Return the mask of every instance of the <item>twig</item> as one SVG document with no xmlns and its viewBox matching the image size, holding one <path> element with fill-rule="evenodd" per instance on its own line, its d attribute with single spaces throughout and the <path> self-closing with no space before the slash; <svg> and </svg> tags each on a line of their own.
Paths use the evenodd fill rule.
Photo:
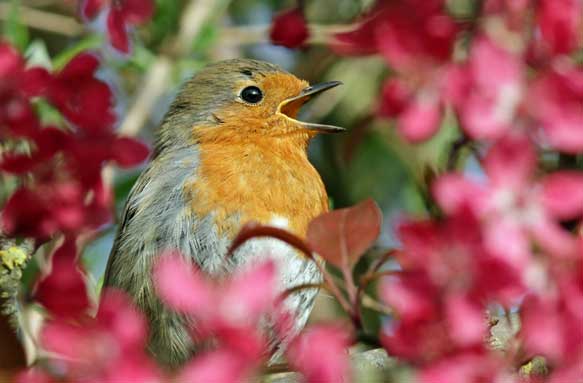
<svg viewBox="0 0 583 383">
<path fill-rule="evenodd" d="M 83 33 L 84 27 L 73 18 L 58 14 L 44 11 L 25 6 L 18 6 L 17 11 L 23 23 L 32 28 L 43 30 L 67 36 L 77 36 Z M 8 3 L 0 3 L 0 20 L 7 20 L 10 16 L 12 5 Z"/>
<path fill-rule="evenodd" d="M 218 44 L 221 45 L 235 46 L 270 43 L 269 34 L 271 25 L 246 25 L 225 27 L 221 29 Z M 308 45 L 318 45 L 327 44 L 331 42 L 335 34 L 349 31 L 354 29 L 356 25 L 329 25 L 309 24 L 310 36 L 307 42 Z"/>
</svg>

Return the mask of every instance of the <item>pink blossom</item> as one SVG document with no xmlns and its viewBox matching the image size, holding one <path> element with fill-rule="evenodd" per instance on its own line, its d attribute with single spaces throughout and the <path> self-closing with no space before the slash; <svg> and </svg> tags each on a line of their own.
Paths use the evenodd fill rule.
<svg viewBox="0 0 583 383">
<path fill-rule="evenodd" d="M 537 10 L 537 20 L 545 47 L 552 54 L 568 54 L 581 46 L 581 28 L 583 25 L 583 4 L 578 0 L 540 0 Z"/>
<path fill-rule="evenodd" d="M 349 381 L 349 358 L 347 349 L 350 345 L 350 337 L 344 329 L 335 325 L 315 325 L 307 329 L 294 340 L 290 346 L 287 354 L 290 364 L 305 377 L 307 383 L 328 382 L 332 383 L 336 382 L 340 383 Z"/>
<path fill-rule="evenodd" d="M 461 126 L 470 137 L 480 139 L 486 138 L 491 139 L 500 137 L 511 128 L 518 108 L 522 99 L 523 87 L 523 64 L 520 56 L 501 47 L 488 38 L 481 36 L 473 43 L 468 62 L 459 69 L 450 69 L 447 80 L 448 94 L 453 105 L 458 109 L 461 120 Z M 453 90 L 454 85 L 457 89 Z"/>
<path fill-rule="evenodd" d="M 148 21 L 153 16 L 155 3 L 151 0 L 84 0 L 82 7 L 82 13 L 84 17 L 91 19 L 95 17 L 102 8 L 107 8 L 107 28 L 109 40 L 114 48 L 124 53 L 129 53 L 130 47 L 130 43 L 128 35 L 128 28 L 132 26 L 140 25 Z"/>
<path fill-rule="evenodd" d="M 77 317 L 86 313 L 89 307 L 89 302 L 84 277 L 80 270 L 76 260 L 77 256 L 75 244 L 72 239 L 67 239 L 57 250 L 52 257 L 52 267 L 50 273 L 38 284 L 35 295 L 37 300 L 54 315 L 58 317 Z"/>
<path fill-rule="evenodd" d="M 572 217 L 581 214 L 579 200 L 576 196 L 565 196 L 562 206 L 550 202 L 541 189 L 541 185 L 534 181 L 535 153 L 531 143 L 525 137 L 511 136 L 498 141 L 490 150 L 483 161 L 484 170 L 488 178 L 488 182 L 480 183 L 452 175 L 448 175 L 438 179 L 433 188 L 435 197 L 441 207 L 449 214 L 465 207 L 470 207 L 483 221 L 487 249 L 493 254 L 503 259 L 518 270 L 527 270 L 531 259 L 530 242 L 534 241 L 554 255 L 572 255 L 576 249 L 576 240 L 562 229 L 557 221 L 565 213 Z M 555 198 L 560 191 L 552 184 L 559 182 L 575 189 L 581 182 L 580 177 L 563 173 L 560 179 L 550 177 L 546 195 L 553 193 Z"/>
<path fill-rule="evenodd" d="M 160 381 L 160 374 L 154 364 L 145 354 L 146 330 L 145 321 L 122 293 L 112 290 L 107 290 L 104 294 L 96 319 L 86 318 L 76 324 L 58 319 L 49 321 L 44 327 L 41 333 L 41 340 L 44 348 L 55 354 L 48 362 L 58 368 L 61 373 L 73 381 L 97 381 L 104 382 L 133 381 Z"/>
<path fill-rule="evenodd" d="M 298 8 L 294 8 L 281 13 L 275 16 L 273 20 L 270 32 L 270 39 L 274 44 L 284 46 L 290 48 L 294 48 L 302 46 L 309 37 L 309 31 L 307 27 L 305 18 L 302 10 Z"/>
<path fill-rule="evenodd" d="M 360 54 L 378 52 L 398 71 L 414 72 L 416 70 L 427 70 L 449 59 L 451 54 L 457 29 L 452 19 L 442 11 L 443 1 L 439 0 L 424 1 L 412 0 L 401 0 L 389 3 L 378 2 L 367 19 L 354 31 L 337 35 L 337 42 L 334 46 L 339 53 L 355 53 Z"/>
<path fill-rule="evenodd" d="M 196 321 L 195 337 L 199 338 L 214 337 L 218 339 L 232 351 L 236 351 L 255 363 L 267 352 L 265 339 L 258 331 L 260 319 L 270 312 L 276 313 L 276 297 L 277 299 L 275 264 L 271 261 L 266 261 L 235 275 L 232 279 L 222 282 L 213 281 L 203 276 L 178 253 L 170 253 L 161 258 L 155 267 L 156 288 L 163 301 L 173 309 L 192 316 Z M 277 322 L 278 318 L 276 314 L 271 320 Z"/>
<path fill-rule="evenodd" d="M 563 63 L 547 71 L 541 73 L 533 82 L 529 89 L 528 110 L 530 114 L 542 128 L 550 144 L 559 150 L 570 153 L 577 153 L 583 150 L 583 111 L 580 106 L 583 101 L 583 87 L 580 82 L 583 77 L 583 70 L 568 64 Z"/>
</svg>

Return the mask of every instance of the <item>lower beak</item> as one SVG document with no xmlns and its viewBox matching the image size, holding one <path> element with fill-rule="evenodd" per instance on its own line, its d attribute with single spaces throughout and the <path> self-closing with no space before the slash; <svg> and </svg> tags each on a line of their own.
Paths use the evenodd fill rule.
<svg viewBox="0 0 583 383">
<path fill-rule="evenodd" d="M 309 130 L 325 133 L 336 133 L 345 131 L 345 129 L 337 126 L 314 123 L 306 122 L 297 120 L 294 118 L 301 106 L 313 97 L 318 94 L 342 84 L 340 81 L 331 81 L 312 85 L 302 90 L 298 95 L 283 101 L 278 107 L 278 113 L 283 114 L 286 118 L 290 119 Z"/>
</svg>

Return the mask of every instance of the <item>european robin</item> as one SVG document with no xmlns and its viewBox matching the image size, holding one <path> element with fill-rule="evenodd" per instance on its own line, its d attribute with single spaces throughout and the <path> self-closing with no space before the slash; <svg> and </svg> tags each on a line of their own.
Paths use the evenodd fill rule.
<svg viewBox="0 0 583 383">
<path fill-rule="evenodd" d="M 305 283 L 320 283 L 321 276 L 316 265 L 287 245 L 275 239 L 255 239 L 242 246 L 232 256 L 226 257 L 229 245 L 243 225 L 251 221 L 284 228 L 301 237 L 305 237 L 309 221 L 328 210 L 328 199 L 322 180 L 308 159 L 306 150 L 310 139 L 320 132 L 340 132 L 342 128 L 298 121 L 296 116 L 301 106 L 316 94 L 337 86 L 341 82 L 327 82 L 312 86 L 273 64 L 247 59 L 233 59 L 207 66 L 185 84 L 172 104 L 158 131 L 152 161 L 138 179 L 129 195 L 105 274 L 104 287 L 114 287 L 127 291 L 148 319 L 150 327 L 149 351 L 162 363 L 171 367 L 180 365 L 197 350 L 197 344 L 191 339 L 185 318 L 165 308 L 156 296 L 151 275 L 153 264 L 164 250 L 175 249 L 209 275 L 219 277 L 227 275 L 266 256 L 274 258 L 279 271 L 278 277 L 280 291 Z M 307 289 L 295 293 L 286 299 L 285 306 L 295 314 L 294 331 L 299 331 L 304 325 L 313 307 L 316 289 Z"/>
</svg>

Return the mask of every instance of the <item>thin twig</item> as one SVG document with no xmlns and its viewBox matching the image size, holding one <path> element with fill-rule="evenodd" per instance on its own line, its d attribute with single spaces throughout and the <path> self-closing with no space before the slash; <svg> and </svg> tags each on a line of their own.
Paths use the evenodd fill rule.
<svg viewBox="0 0 583 383">
<path fill-rule="evenodd" d="M 84 30 L 83 26 L 74 19 L 70 17 L 25 6 L 18 6 L 16 10 L 22 22 L 26 25 L 31 28 L 42 30 L 71 37 L 81 35 Z M 14 5 L 7 3 L 0 3 L 0 20 L 8 20 L 11 16 L 12 6 Z"/>
</svg>

